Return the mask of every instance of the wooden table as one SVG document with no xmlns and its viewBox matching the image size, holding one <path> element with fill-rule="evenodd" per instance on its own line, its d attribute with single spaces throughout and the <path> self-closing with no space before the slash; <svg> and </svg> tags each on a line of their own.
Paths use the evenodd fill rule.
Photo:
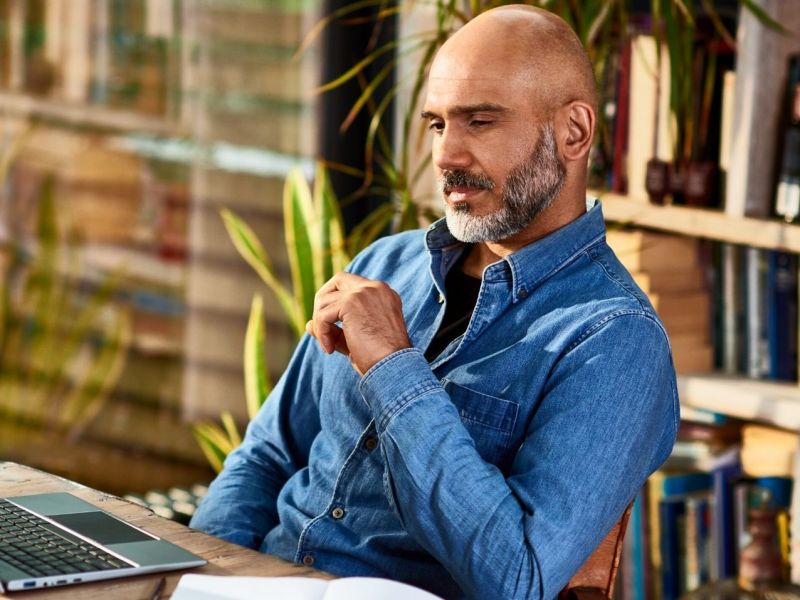
<svg viewBox="0 0 800 600">
<path fill-rule="evenodd" d="M 226 542 L 158 516 L 148 509 L 115 496 L 103 493 L 62 478 L 25 466 L 9 462 L 0 462 L 0 497 L 52 492 L 69 492 L 148 531 L 180 546 L 208 560 L 208 565 L 200 568 L 75 585 L 58 588 L 10 593 L 2 597 L 20 600 L 147 600 L 162 577 L 166 577 L 167 584 L 162 598 L 169 598 L 183 573 L 188 572 L 202 574 L 221 575 L 300 576 L 331 579 L 330 575 Z"/>
</svg>

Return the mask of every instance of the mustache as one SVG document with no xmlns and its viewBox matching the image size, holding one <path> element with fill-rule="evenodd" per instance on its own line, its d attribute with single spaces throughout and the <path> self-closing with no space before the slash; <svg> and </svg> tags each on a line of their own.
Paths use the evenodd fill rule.
<svg viewBox="0 0 800 600">
<path fill-rule="evenodd" d="M 440 180 L 440 186 L 443 191 L 449 190 L 455 187 L 465 187 L 492 190 L 495 186 L 494 182 L 485 175 L 464 170 L 444 170 Z"/>
</svg>

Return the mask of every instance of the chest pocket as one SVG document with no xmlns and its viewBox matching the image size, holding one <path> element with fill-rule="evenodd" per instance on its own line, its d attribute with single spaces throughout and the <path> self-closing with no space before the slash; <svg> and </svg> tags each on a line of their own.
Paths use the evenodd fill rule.
<svg viewBox="0 0 800 600">
<path fill-rule="evenodd" d="M 474 441 L 479 454 L 486 461 L 504 468 L 509 460 L 507 456 L 519 408 L 518 403 L 484 394 L 456 384 L 448 380 L 443 380 L 444 388 L 459 413 L 462 422 Z"/>
</svg>

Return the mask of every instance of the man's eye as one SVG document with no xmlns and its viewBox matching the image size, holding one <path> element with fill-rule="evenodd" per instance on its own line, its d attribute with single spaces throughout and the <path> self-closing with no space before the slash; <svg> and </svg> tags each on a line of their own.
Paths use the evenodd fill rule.
<svg viewBox="0 0 800 600">
<path fill-rule="evenodd" d="M 474 119 L 470 121 L 470 126 L 479 128 L 488 126 L 493 122 L 488 120 L 486 120 Z"/>
<path fill-rule="evenodd" d="M 431 131 L 435 132 L 439 132 L 443 131 L 444 127 L 444 124 L 440 122 L 433 121 L 429 123 L 428 129 Z"/>
</svg>

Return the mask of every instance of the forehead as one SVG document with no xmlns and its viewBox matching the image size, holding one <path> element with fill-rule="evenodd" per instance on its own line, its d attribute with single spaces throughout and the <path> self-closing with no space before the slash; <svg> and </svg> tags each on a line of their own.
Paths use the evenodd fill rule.
<svg viewBox="0 0 800 600">
<path fill-rule="evenodd" d="M 431 68 L 427 87 L 426 108 L 438 107 L 443 110 L 450 105 L 500 104 L 511 109 L 530 109 L 534 103 L 535 93 L 535 86 L 530 69 L 513 60 L 509 60 L 508 55 L 499 55 L 492 52 L 458 53 L 444 51 L 438 55 Z"/>
<path fill-rule="evenodd" d="M 423 110 L 444 114 L 465 106 L 498 106 L 510 112 L 518 111 L 529 112 L 535 107 L 530 90 L 511 85 L 507 81 L 495 78 L 429 77 L 427 91 Z"/>
</svg>

